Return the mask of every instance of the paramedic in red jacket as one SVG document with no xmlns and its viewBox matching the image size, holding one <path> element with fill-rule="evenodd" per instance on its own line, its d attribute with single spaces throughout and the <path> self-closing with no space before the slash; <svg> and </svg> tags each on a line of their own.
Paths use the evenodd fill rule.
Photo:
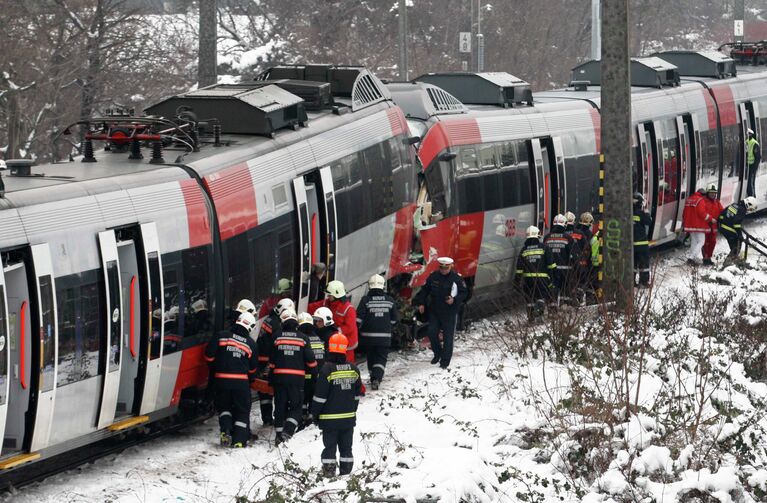
<svg viewBox="0 0 767 503">
<path fill-rule="evenodd" d="M 714 265 L 712 258 L 716 244 L 718 232 L 718 218 L 723 210 L 723 207 L 717 196 L 717 189 L 715 184 L 710 184 L 707 188 L 707 194 L 706 201 L 708 212 L 713 219 L 710 232 L 706 234 L 705 243 L 703 247 L 703 265 Z"/>
<path fill-rule="evenodd" d="M 688 263 L 695 265 L 700 265 L 703 261 L 703 249 L 707 234 L 712 233 L 712 226 L 715 225 L 716 218 L 709 213 L 709 207 L 708 200 L 706 195 L 707 191 L 712 189 L 716 194 L 716 183 L 711 183 L 704 189 L 700 189 L 687 198 L 683 214 L 683 226 L 685 231 L 691 234 L 691 244 L 688 257 Z"/>
<path fill-rule="evenodd" d="M 348 345 L 346 353 L 348 362 L 354 363 L 355 359 L 355 350 L 358 345 L 357 313 L 355 308 L 347 299 L 344 285 L 341 281 L 335 280 L 329 282 L 326 288 L 326 299 L 313 303 L 309 305 L 309 311 L 314 312 L 321 307 L 327 307 L 332 311 L 335 325 L 348 340 Z"/>
</svg>

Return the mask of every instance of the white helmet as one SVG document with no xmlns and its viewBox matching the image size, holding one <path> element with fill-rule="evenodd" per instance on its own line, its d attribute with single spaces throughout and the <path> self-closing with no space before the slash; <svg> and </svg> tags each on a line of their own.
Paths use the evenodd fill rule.
<svg viewBox="0 0 767 503">
<path fill-rule="evenodd" d="M 256 308 L 254 304 L 250 300 L 246 299 L 241 299 L 237 305 L 236 311 L 243 312 L 247 312 L 253 314 L 256 312 Z"/>
<path fill-rule="evenodd" d="M 553 221 L 553 225 L 565 226 L 567 222 L 565 215 L 559 214 L 558 214 L 554 217 Z"/>
<path fill-rule="evenodd" d="M 202 311 L 207 311 L 208 309 L 206 301 L 203 299 L 198 299 L 197 301 L 193 302 L 191 307 L 193 313 L 198 313 Z"/>
<path fill-rule="evenodd" d="M 707 184 L 705 189 L 706 193 L 714 193 L 718 192 L 717 184 L 714 182 L 710 182 L 712 183 Z"/>
<path fill-rule="evenodd" d="M 587 225 L 589 226 L 593 224 L 594 220 L 593 215 L 589 212 L 585 212 L 581 214 L 580 219 L 580 224 L 583 225 Z"/>
<path fill-rule="evenodd" d="M 294 313 L 295 318 L 295 306 L 292 300 L 288 298 L 283 298 L 275 305 L 274 310 L 279 316 L 287 309 L 292 309 Z"/>
<path fill-rule="evenodd" d="M 326 288 L 326 294 L 335 298 L 341 298 L 347 295 L 346 294 L 344 285 L 341 281 L 335 280 L 329 282 Z"/>
<path fill-rule="evenodd" d="M 755 197 L 751 196 L 747 197 L 743 200 L 743 201 L 746 207 L 746 209 L 747 213 L 751 213 L 757 210 L 757 202 Z"/>
<path fill-rule="evenodd" d="M 292 307 L 288 307 L 284 309 L 283 309 L 281 313 L 280 314 L 280 319 L 282 322 L 286 322 L 288 320 L 297 320 L 297 316 L 295 311 Z"/>
<path fill-rule="evenodd" d="M 306 312 L 303 312 L 298 314 L 297 320 L 299 325 L 308 324 L 313 325 L 313 316 Z"/>
<path fill-rule="evenodd" d="M 369 289 L 382 289 L 386 286 L 386 281 L 382 275 L 375 274 L 370 277 L 368 284 L 369 284 Z"/>
<path fill-rule="evenodd" d="M 329 308 L 325 307 L 319 307 L 314 313 L 312 318 L 323 321 L 325 326 L 329 326 L 334 324 L 333 316 L 332 312 Z"/>
<path fill-rule="evenodd" d="M 575 214 L 569 211 L 565 213 L 566 223 L 569 225 L 574 225 L 575 223 L 576 218 Z"/>
<path fill-rule="evenodd" d="M 255 328 L 256 324 L 256 319 L 251 313 L 247 312 L 242 312 L 235 323 L 247 329 L 249 333 Z"/>
<path fill-rule="evenodd" d="M 535 226 L 531 226 L 527 228 L 526 233 L 526 237 L 529 238 L 539 238 L 540 236 L 540 230 Z"/>
</svg>

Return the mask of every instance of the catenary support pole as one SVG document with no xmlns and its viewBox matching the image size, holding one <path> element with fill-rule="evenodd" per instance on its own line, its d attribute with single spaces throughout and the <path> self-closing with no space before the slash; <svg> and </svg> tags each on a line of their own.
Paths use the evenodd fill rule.
<svg viewBox="0 0 767 503">
<path fill-rule="evenodd" d="M 633 232 L 632 215 L 631 126 L 630 62 L 628 53 L 629 35 L 628 0 L 612 0 L 602 4 L 601 111 L 601 156 L 604 172 L 604 208 L 601 235 L 603 242 L 603 287 L 607 301 L 615 301 L 618 307 L 630 307 L 633 301 Z"/>
<path fill-rule="evenodd" d="M 203 87 L 215 84 L 217 81 L 217 0 L 199 0 L 199 42 L 198 65 L 198 86 Z"/>
<path fill-rule="evenodd" d="M 744 32 L 745 10 L 745 0 L 734 0 L 734 40 L 738 42 L 744 42 Z"/>
<path fill-rule="evenodd" d="M 600 0 L 592 0 L 592 17 L 591 40 L 591 59 L 596 60 L 600 59 L 601 49 L 601 37 Z"/>
<path fill-rule="evenodd" d="M 399 79 L 402 81 L 408 81 L 408 64 L 407 41 L 408 37 L 407 8 L 407 0 L 399 0 L 398 4 L 399 26 Z"/>
</svg>

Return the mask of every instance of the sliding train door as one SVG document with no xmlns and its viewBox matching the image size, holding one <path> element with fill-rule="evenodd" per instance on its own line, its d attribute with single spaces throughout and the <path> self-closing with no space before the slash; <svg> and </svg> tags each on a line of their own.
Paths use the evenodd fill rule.
<svg viewBox="0 0 767 503">
<path fill-rule="evenodd" d="M 8 407 L 8 399 L 10 387 L 10 380 L 11 360 L 9 356 L 10 348 L 9 331 L 9 327 L 7 311 L 7 301 L 4 274 L 2 267 L 0 267 L 0 438 L 4 437 L 5 426 Z"/>
<path fill-rule="evenodd" d="M 548 161 L 544 164 L 543 154 L 540 140 L 536 138 L 528 141 L 528 147 L 533 163 L 531 163 L 531 179 L 534 180 L 535 193 L 533 199 L 535 202 L 535 224 L 540 230 L 542 234 L 546 233 L 550 225 L 550 211 L 551 197 L 548 190 L 550 182 L 548 178 L 550 172 L 548 168 Z"/>
<path fill-rule="evenodd" d="M 140 360 L 143 371 L 143 383 L 140 377 L 137 383 L 137 398 L 135 402 L 139 405 L 138 410 L 133 410 L 139 414 L 146 414 L 157 409 L 156 404 L 159 387 L 162 362 L 164 324 L 163 323 L 163 314 L 165 310 L 163 290 L 162 261 L 156 224 L 153 222 L 140 225 L 140 233 L 143 246 L 141 250 L 142 264 L 138 267 L 143 268 L 143 280 L 140 285 L 140 294 L 141 298 L 140 309 L 143 314 L 141 321 L 141 341 L 139 345 Z"/>
<path fill-rule="evenodd" d="M 533 199 L 536 203 L 536 217 L 535 222 L 543 234 L 549 231 L 554 215 L 567 211 L 567 202 L 565 193 L 566 179 L 564 156 L 561 138 L 544 137 L 539 139 L 533 139 L 528 142 L 529 151 L 534 161 L 531 167 L 531 177 L 535 181 L 536 193 Z"/>
<path fill-rule="evenodd" d="M 122 349 L 123 341 L 122 323 L 123 314 L 122 283 L 116 237 L 114 230 L 99 232 L 99 243 L 101 255 L 104 290 L 105 320 L 104 333 L 99 373 L 104 376 L 100 409 L 97 421 L 97 428 L 103 428 L 112 424 L 115 418 L 120 382 L 120 366 L 123 353 Z"/>
<path fill-rule="evenodd" d="M 310 277 L 311 275 L 311 258 L 312 252 L 311 248 L 310 217 L 307 199 L 307 187 L 304 181 L 304 177 L 298 177 L 293 180 L 293 188 L 295 207 L 295 213 L 297 221 L 298 235 L 298 266 L 296 270 L 298 274 L 297 282 L 298 286 L 296 307 L 298 312 L 305 311 L 308 309 Z"/>
</svg>

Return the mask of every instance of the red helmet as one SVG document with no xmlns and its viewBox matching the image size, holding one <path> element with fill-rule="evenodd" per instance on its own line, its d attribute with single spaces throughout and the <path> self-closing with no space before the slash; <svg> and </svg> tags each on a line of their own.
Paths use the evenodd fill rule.
<svg viewBox="0 0 767 503">
<path fill-rule="evenodd" d="M 348 344 L 348 339 L 341 333 L 336 333 L 331 336 L 328 341 L 328 346 L 329 352 L 336 353 L 346 353 Z"/>
</svg>

